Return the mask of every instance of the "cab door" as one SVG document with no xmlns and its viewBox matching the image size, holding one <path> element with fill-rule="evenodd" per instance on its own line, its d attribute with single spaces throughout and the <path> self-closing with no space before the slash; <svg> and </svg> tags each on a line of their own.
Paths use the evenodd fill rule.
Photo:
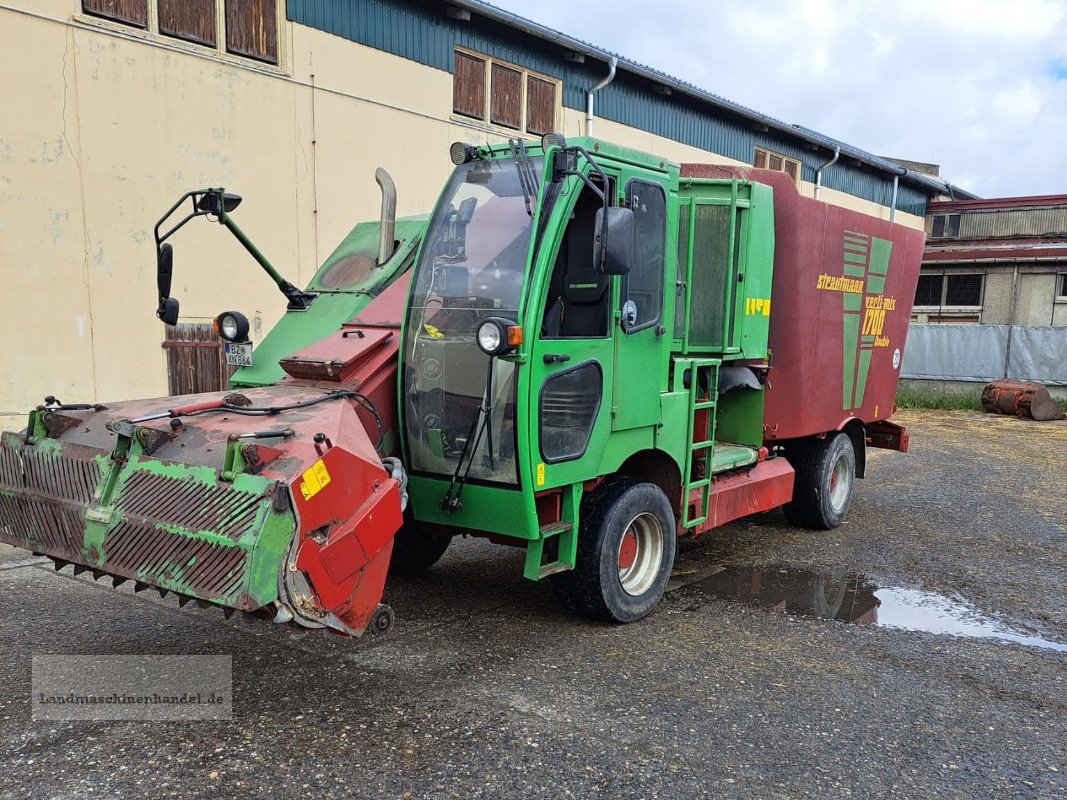
<svg viewBox="0 0 1067 800">
<path fill-rule="evenodd" d="M 629 273 L 620 279 L 620 292 L 617 323 L 614 327 L 613 405 L 611 411 L 611 426 L 614 431 L 657 425 L 660 421 L 660 394 L 666 384 L 669 337 L 664 310 L 665 259 L 668 243 L 667 197 L 664 186 L 655 180 L 635 175 L 626 179 L 623 201 L 634 213 L 634 240 L 632 260 Z"/>
<path fill-rule="evenodd" d="M 599 476 L 603 449 L 610 431 L 611 381 L 614 354 L 612 310 L 616 279 L 597 273 L 593 266 L 595 214 L 603 206 L 600 198 L 584 185 L 565 211 L 565 226 L 556 244 L 547 283 L 538 301 L 539 319 L 531 354 L 530 381 L 532 471 L 535 492 Z"/>
</svg>

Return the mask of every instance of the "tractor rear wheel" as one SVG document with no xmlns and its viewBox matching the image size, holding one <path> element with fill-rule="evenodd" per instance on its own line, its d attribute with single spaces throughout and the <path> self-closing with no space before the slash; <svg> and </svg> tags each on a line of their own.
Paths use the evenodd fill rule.
<svg viewBox="0 0 1067 800">
<path fill-rule="evenodd" d="M 801 442 L 786 450 L 786 457 L 795 470 L 793 499 L 783 507 L 786 517 L 792 524 L 809 528 L 827 530 L 838 527 L 842 522 L 850 506 L 855 484 L 856 462 L 855 451 L 850 437 L 843 432 L 824 438 Z"/>
<path fill-rule="evenodd" d="M 390 574 L 407 575 L 415 575 L 423 573 L 435 564 L 445 553 L 451 541 L 451 534 L 443 527 L 431 524 L 418 522 L 408 518 L 395 536 L 389 568 Z"/>
<path fill-rule="evenodd" d="M 675 518 L 668 499 L 658 485 L 624 476 L 616 476 L 605 480 L 584 498 L 582 503 L 575 569 L 558 575 L 553 584 L 561 600 L 572 611 L 594 619 L 620 623 L 633 622 L 647 615 L 660 600 L 672 570 L 676 548 Z"/>
</svg>

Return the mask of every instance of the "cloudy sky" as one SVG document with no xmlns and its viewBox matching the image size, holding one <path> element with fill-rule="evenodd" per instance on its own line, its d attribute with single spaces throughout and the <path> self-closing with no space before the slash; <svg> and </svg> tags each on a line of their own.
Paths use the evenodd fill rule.
<svg viewBox="0 0 1067 800">
<path fill-rule="evenodd" d="M 1067 0 L 743 0 L 737 3 L 708 0 L 490 0 L 498 6 L 653 67 L 785 121 L 801 124 L 877 154 L 941 164 L 942 176 L 985 197 L 1067 193 Z"/>
</svg>

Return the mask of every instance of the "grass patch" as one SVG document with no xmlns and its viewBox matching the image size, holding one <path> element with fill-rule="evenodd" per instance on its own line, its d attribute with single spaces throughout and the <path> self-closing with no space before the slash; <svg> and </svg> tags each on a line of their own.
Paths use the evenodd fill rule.
<svg viewBox="0 0 1067 800">
<path fill-rule="evenodd" d="M 980 411 L 982 386 L 971 389 L 949 390 L 938 388 L 912 385 L 906 386 L 900 385 L 896 397 L 897 408 L 920 409 L 955 410 L 967 410 Z"/>
<path fill-rule="evenodd" d="M 980 399 L 984 384 L 974 388 L 962 389 L 947 389 L 913 384 L 899 386 L 895 401 L 897 408 L 943 410 L 969 410 L 982 411 Z M 1053 402 L 1062 410 L 1067 412 L 1067 398 L 1053 398 Z"/>
</svg>

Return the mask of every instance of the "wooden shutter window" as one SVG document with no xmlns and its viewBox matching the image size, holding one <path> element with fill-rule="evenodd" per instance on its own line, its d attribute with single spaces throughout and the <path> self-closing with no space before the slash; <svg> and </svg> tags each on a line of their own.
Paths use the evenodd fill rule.
<svg viewBox="0 0 1067 800">
<path fill-rule="evenodd" d="M 517 129 L 521 126 L 521 117 L 522 103 L 521 90 L 522 86 L 521 79 L 522 75 L 519 71 L 493 63 L 492 68 L 490 121 L 494 124 Z"/>
<path fill-rule="evenodd" d="M 794 182 L 799 183 L 799 162 L 791 159 L 786 159 L 785 164 L 785 172 L 792 178 Z"/>
<path fill-rule="evenodd" d="M 276 0 L 225 0 L 226 30 L 226 46 L 228 52 L 253 58 L 275 64 L 277 63 L 277 35 Z"/>
<path fill-rule="evenodd" d="M 478 119 L 484 118 L 485 110 L 485 64 L 484 60 L 456 51 L 453 79 L 453 113 Z"/>
<path fill-rule="evenodd" d="M 158 0 L 159 30 L 161 34 L 213 47 L 217 44 L 215 0 Z"/>
<path fill-rule="evenodd" d="M 555 94 L 556 86 L 552 83 L 529 75 L 527 83 L 527 132 L 535 134 L 543 134 L 553 131 L 555 127 Z"/>
<path fill-rule="evenodd" d="M 758 148 L 755 150 L 754 165 L 757 168 L 767 168 L 768 155 L 767 151 Z"/>
<path fill-rule="evenodd" d="M 141 28 L 147 28 L 147 0 L 83 0 L 82 8 L 85 13 L 106 18 Z"/>
</svg>

